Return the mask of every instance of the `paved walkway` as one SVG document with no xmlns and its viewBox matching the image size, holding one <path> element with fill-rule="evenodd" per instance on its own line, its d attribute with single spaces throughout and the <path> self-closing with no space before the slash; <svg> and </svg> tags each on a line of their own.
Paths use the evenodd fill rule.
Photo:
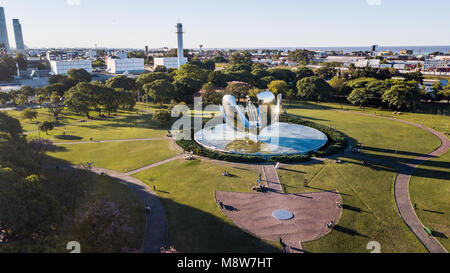
<svg viewBox="0 0 450 273">
<path fill-rule="evenodd" d="M 149 165 L 135 170 L 131 171 L 127 173 L 124 174 L 126 175 L 132 175 L 145 170 L 161 165 L 169 162 L 175 160 L 179 159 L 185 156 L 184 154 L 180 154 L 172 157 L 165 160 L 160 161 Z"/>
<path fill-rule="evenodd" d="M 254 193 L 215 191 L 215 196 L 218 207 L 232 222 L 245 231 L 261 238 L 272 241 L 277 241 L 281 238 L 287 249 L 291 252 L 302 252 L 301 243 L 317 239 L 331 231 L 326 225 L 331 221 L 337 223 L 342 213 L 342 208 L 337 207 L 337 202 L 342 203 L 341 195 L 337 192 L 333 191 L 326 191 L 310 193 L 288 194 L 276 194 Z M 282 209 L 291 211 L 295 216 L 289 220 L 279 220 L 272 216 L 273 211 Z"/>
<path fill-rule="evenodd" d="M 117 142 L 123 142 L 142 141 L 162 140 L 168 140 L 172 138 L 166 137 L 160 137 L 158 138 L 147 138 L 127 139 L 109 140 L 91 141 L 87 141 L 67 142 L 58 142 L 53 144 L 58 145 L 65 145 L 84 144 L 100 143 Z"/>
<path fill-rule="evenodd" d="M 128 175 L 116 171 L 100 168 L 91 167 L 90 171 L 100 174 L 103 173 L 115 179 L 124 184 L 134 192 L 143 204 L 144 206 L 149 205 L 151 208 L 151 213 L 146 215 L 146 220 L 144 240 L 142 248 L 142 252 L 147 253 L 159 253 L 161 248 L 166 246 L 168 233 L 168 226 L 167 219 L 164 207 L 161 201 L 154 191 L 144 183 L 137 179 Z M 86 168 L 75 165 L 71 165 L 69 166 L 63 166 L 62 169 L 67 168 L 82 169 Z"/>
<path fill-rule="evenodd" d="M 270 164 L 271 165 L 263 165 L 263 172 L 266 180 L 267 186 L 272 192 L 282 193 L 283 191 L 277 172 L 274 165 Z"/>
<path fill-rule="evenodd" d="M 400 215 L 406 224 L 430 253 L 447 253 L 447 251 L 436 238 L 427 234 L 424 230 L 424 226 L 418 218 L 412 205 L 409 194 L 409 183 L 413 172 L 415 168 L 426 160 L 435 157 L 437 157 L 445 153 L 450 147 L 450 142 L 446 136 L 434 130 L 424 126 L 419 125 L 415 123 L 403 120 L 387 117 L 377 116 L 377 117 L 404 123 L 423 129 L 433 134 L 440 139 L 441 143 L 440 147 L 428 154 L 408 161 L 410 162 L 400 166 L 399 170 L 394 183 L 394 195 L 396 204 Z M 375 116 L 371 114 L 349 111 L 334 110 L 332 111 L 347 112 L 369 116 Z"/>
</svg>

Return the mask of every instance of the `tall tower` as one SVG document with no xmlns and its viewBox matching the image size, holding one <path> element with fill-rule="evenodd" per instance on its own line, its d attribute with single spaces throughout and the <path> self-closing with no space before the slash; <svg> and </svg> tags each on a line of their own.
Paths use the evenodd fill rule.
<svg viewBox="0 0 450 273">
<path fill-rule="evenodd" d="M 3 7 L 0 7 L 0 47 L 4 46 L 8 52 L 10 49 L 8 37 L 6 22 L 5 16 L 4 9 Z"/>
<path fill-rule="evenodd" d="M 13 19 L 13 26 L 15 38 L 16 45 L 16 49 L 20 51 L 23 51 L 25 48 L 23 38 L 22 29 L 19 19 Z"/>
<path fill-rule="evenodd" d="M 183 29 L 182 31 L 183 26 L 182 23 L 177 23 L 176 29 L 177 28 L 178 47 L 178 68 L 180 68 L 180 66 L 184 64 L 184 60 L 183 43 Z"/>
</svg>

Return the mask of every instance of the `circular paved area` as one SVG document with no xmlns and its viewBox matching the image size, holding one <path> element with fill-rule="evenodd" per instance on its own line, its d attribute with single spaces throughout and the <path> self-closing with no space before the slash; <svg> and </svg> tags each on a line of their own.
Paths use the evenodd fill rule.
<svg viewBox="0 0 450 273">
<path fill-rule="evenodd" d="M 342 202 L 340 194 L 336 192 L 324 192 L 293 194 L 286 194 L 272 193 L 268 194 L 258 193 L 243 193 L 216 191 L 215 195 L 219 208 L 231 221 L 242 229 L 256 236 L 267 240 L 276 241 L 282 238 L 283 242 L 292 245 L 297 245 L 301 242 L 310 241 L 322 237 L 331 230 L 325 225 L 331 221 L 337 222 L 343 209 L 337 207 L 336 202 Z M 287 220 L 279 220 L 274 218 L 271 213 L 276 210 L 289 210 L 294 214 L 294 218 Z"/>
</svg>

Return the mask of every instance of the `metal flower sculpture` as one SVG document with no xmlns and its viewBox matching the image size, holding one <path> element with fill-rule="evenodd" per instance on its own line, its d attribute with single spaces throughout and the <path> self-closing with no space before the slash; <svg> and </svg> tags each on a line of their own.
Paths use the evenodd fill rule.
<svg viewBox="0 0 450 273">
<path fill-rule="evenodd" d="M 282 95 L 280 94 L 276 97 L 272 92 L 266 91 L 257 94 L 258 106 L 257 108 L 249 99 L 245 109 L 242 105 L 237 105 L 235 97 L 231 95 L 225 95 L 222 100 L 222 105 L 220 106 L 220 110 L 227 124 L 236 131 L 249 131 L 257 135 L 258 135 L 262 129 L 278 121 L 281 110 Z"/>
</svg>

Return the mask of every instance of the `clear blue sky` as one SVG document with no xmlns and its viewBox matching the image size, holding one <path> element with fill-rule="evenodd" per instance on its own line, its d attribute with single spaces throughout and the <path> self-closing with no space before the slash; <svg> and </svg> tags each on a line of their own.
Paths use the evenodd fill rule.
<svg viewBox="0 0 450 273">
<path fill-rule="evenodd" d="M 383 46 L 432 45 L 450 45 L 450 1 L 446 0 L 278 0 L 111 0 L 0 0 L 0 6 L 4 6 L 7 20 L 10 43 L 13 45 L 12 18 L 19 18 L 22 24 L 25 44 L 30 47 L 93 47 L 95 43 L 100 47 L 130 47 L 141 48 L 148 44 L 151 48 L 166 46 L 176 48 L 175 24 L 181 18 L 185 28 L 185 48 L 196 48 L 202 43 L 205 48 L 226 47 L 287 47 L 332 46 L 367 46 L 371 44 L 378 44 Z"/>
</svg>

